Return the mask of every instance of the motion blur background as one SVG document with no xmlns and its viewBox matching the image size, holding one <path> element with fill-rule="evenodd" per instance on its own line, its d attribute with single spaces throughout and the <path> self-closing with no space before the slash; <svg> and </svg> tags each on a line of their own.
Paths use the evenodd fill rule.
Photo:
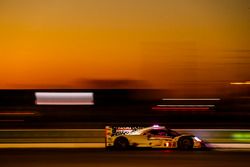
<svg viewBox="0 0 250 167">
<path fill-rule="evenodd" d="M 71 138 L 74 132 L 55 131 L 50 133 L 47 129 L 99 129 L 98 134 L 102 134 L 105 125 L 126 126 L 146 126 L 158 123 L 173 128 L 190 128 L 194 129 L 205 128 L 225 129 L 221 131 L 216 131 L 217 138 L 212 135 L 212 139 L 222 138 L 222 142 L 233 136 L 249 144 L 250 111 L 250 0 L 128 0 L 124 1 L 110 0 L 16 0 L 0 0 L 0 7 L 0 101 L 0 116 L 1 142 L 39 141 L 43 137 L 50 140 L 70 138 L 69 142 L 77 142 L 83 133 L 77 133 L 75 137 Z M 45 93 L 93 93 L 93 99 L 87 105 L 55 104 L 40 104 L 36 92 Z M 33 131 L 17 131 L 17 129 L 33 129 Z M 93 137 L 96 133 L 88 132 L 94 141 Z M 48 97 L 47 102 L 57 101 Z M 40 134 L 39 129 L 45 129 L 44 133 Z M 209 137 L 205 130 L 203 137 Z"/>
<path fill-rule="evenodd" d="M 250 27 L 250 0 L 197 0 L 178 0 L 174 1 L 158 0 L 134 0 L 123 1 L 109 0 L 105 1 L 97 0 L 47 0 L 41 1 L 25 0 L 21 1 L 15 0 L 1 0 L 0 5 L 0 51 L 1 59 L 0 63 L 1 89 L 34 89 L 97 88 L 106 88 L 107 84 L 95 84 L 91 81 L 95 80 L 105 81 L 128 80 L 132 83 L 120 85 L 120 88 L 139 88 L 168 89 L 181 96 L 197 94 L 201 96 L 217 94 L 222 89 L 229 86 L 230 82 L 242 82 L 249 81 Z M 113 85 L 108 86 L 112 89 L 117 87 Z"/>
</svg>

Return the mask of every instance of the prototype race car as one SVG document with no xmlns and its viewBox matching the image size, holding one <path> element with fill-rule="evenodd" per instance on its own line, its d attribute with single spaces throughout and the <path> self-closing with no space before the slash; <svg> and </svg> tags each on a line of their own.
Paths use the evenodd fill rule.
<svg viewBox="0 0 250 167">
<path fill-rule="evenodd" d="M 189 134 L 181 134 L 173 130 L 167 128 L 163 126 L 153 125 L 155 126 L 145 128 L 135 127 L 114 127 L 106 126 L 105 131 L 106 131 L 106 135 L 105 142 L 106 148 L 113 148 L 121 150 L 122 149 L 127 149 L 131 147 L 137 147 L 160 148 L 177 148 L 183 150 L 190 150 L 198 148 L 205 148 L 205 142 L 193 135 Z"/>
</svg>

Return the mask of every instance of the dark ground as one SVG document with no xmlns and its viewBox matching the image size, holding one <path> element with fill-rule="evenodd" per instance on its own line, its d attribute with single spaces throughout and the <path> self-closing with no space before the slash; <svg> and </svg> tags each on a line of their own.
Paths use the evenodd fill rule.
<svg viewBox="0 0 250 167">
<path fill-rule="evenodd" d="M 94 166 L 96 167 L 101 166 L 118 167 L 122 167 L 126 166 L 133 167 L 144 166 L 142 167 L 154 166 L 197 167 L 211 167 L 224 166 L 228 167 L 239 166 L 248 166 L 250 162 L 250 151 L 215 151 L 217 150 L 209 151 L 190 151 L 160 150 L 144 150 L 118 151 L 107 151 L 103 149 L 2 149 L 0 152 L 0 166 L 3 167 L 73 167 Z"/>
</svg>

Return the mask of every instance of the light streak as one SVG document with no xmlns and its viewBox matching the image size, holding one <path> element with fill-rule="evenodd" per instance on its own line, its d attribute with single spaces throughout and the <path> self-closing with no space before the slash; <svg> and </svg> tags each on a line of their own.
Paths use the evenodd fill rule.
<svg viewBox="0 0 250 167">
<path fill-rule="evenodd" d="M 250 81 L 247 81 L 243 82 L 232 82 L 229 84 L 234 85 L 250 85 Z"/>
<path fill-rule="evenodd" d="M 188 111 L 192 110 L 190 111 L 195 110 L 201 111 L 202 109 L 202 111 L 205 110 L 209 110 L 211 109 L 207 107 L 193 108 L 188 107 L 190 108 L 186 107 L 185 108 L 183 107 L 152 107 L 153 110 L 158 110 L 173 111 L 178 111 L 176 110 L 181 111 L 190 110 Z"/>
<path fill-rule="evenodd" d="M 159 107 L 215 107 L 215 105 L 156 105 Z"/>
<path fill-rule="evenodd" d="M 36 113 L 32 112 L 0 112 L 0 115 L 33 115 Z"/>
<path fill-rule="evenodd" d="M 168 101 L 193 101 L 191 100 L 196 101 L 218 101 L 222 99 L 219 98 L 164 98 L 161 100 Z"/>
<path fill-rule="evenodd" d="M 37 92 L 35 93 L 36 99 L 36 104 L 39 105 L 94 105 L 94 97 L 92 92 Z"/>
</svg>

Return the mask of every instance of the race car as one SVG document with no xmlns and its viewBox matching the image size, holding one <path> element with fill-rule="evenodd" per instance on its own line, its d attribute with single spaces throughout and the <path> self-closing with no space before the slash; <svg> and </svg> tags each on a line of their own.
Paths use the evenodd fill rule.
<svg viewBox="0 0 250 167">
<path fill-rule="evenodd" d="M 200 139 L 197 137 L 191 134 L 181 134 L 173 130 L 167 128 L 163 126 L 154 125 L 154 126 L 144 128 L 140 127 L 114 127 L 106 126 L 105 129 L 106 134 L 105 141 L 106 148 L 113 148 L 117 149 L 122 150 L 134 147 L 160 148 L 175 148 L 183 150 L 190 150 L 198 148 L 205 148 L 206 146 L 205 142 Z"/>
</svg>

